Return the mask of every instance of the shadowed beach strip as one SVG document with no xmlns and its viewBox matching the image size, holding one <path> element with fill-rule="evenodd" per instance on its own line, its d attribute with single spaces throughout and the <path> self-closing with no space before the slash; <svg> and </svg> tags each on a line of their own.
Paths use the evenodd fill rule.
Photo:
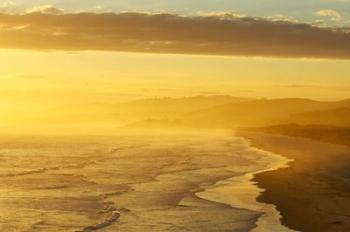
<svg viewBox="0 0 350 232">
<path fill-rule="evenodd" d="M 272 135 L 255 132 L 241 132 L 237 133 L 251 140 L 252 144 L 257 147 L 277 153 L 294 160 L 288 168 L 258 174 L 254 177 L 260 188 L 267 189 L 264 193 L 258 197 L 258 201 L 276 205 L 282 216 L 282 223 L 290 228 L 301 231 L 310 232 L 327 232 L 331 231 L 344 232 L 350 232 L 350 148 L 346 146 L 325 143 L 303 138 L 291 137 L 279 135 Z"/>
</svg>

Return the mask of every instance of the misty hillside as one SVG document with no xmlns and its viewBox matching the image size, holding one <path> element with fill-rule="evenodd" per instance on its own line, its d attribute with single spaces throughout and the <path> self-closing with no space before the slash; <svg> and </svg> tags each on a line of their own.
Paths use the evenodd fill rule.
<svg viewBox="0 0 350 232">
<path fill-rule="evenodd" d="M 215 125 L 221 127 L 231 126 L 253 125 L 251 126 L 283 122 L 292 114 L 310 111 L 328 109 L 335 107 L 333 102 L 322 102 L 305 99 L 274 99 L 272 100 L 256 100 L 247 102 L 228 104 L 214 107 L 204 110 L 202 110 L 186 115 L 186 120 L 189 120 L 198 124 L 207 125 Z"/>
<path fill-rule="evenodd" d="M 325 125 L 342 126 L 350 126 L 350 108 L 338 108 L 336 109 L 327 110 L 319 111 L 315 111 L 296 114 L 291 116 L 290 118 L 290 122 L 293 123 L 304 125 L 313 124 Z"/>
<path fill-rule="evenodd" d="M 200 96 L 177 98 L 157 98 L 137 100 L 116 105 L 116 116 L 121 119 L 126 120 L 148 120 L 146 119 L 165 120 L 170 119 L 172 120 L 180 117 L 185 114 L 195 111 L 210 108 L 219 105 L 248 101 L 249 99 L 245 98 L 241 98 L 229 96 L 224 96 L 219 95 L 215 96 Z"/>
<path fill-rule="evenodd" d="M 132 125 L 134 127 L 176 127 L 180 126 L 184 127 L 207 128 L 231 128 L 243 126 L 262 126 L 280 124 L 290 122 L 294 115 L 295 115 L 307 112 L 334 110 L 341 107 L 350 107 L 350 101 L 348 100 L 333 102 L 324 102 L 305 99 L 277 99 L 267 100 L 263 99 L 261 100 L 254 100 L 218 105 L 206 109 L 196 110 L 185 114 L 175 120 L 170 120 L 166 121 L 149 119 L 141 121 Z"/>
<path fill-rule="evenodd" d="M 282 135 L 308 138 L 325 142 L 333 143 L 337 144 L 350 145 L 350 127 L 329 126 L 325 125 L 308 125 L 286 124 L 281 125 L 271 126 L 266 127 L 254 128 L 246 128 L 238 130 L 238 134 L 245 131 L 261 132 L 265 133 Z"/>
</svg>

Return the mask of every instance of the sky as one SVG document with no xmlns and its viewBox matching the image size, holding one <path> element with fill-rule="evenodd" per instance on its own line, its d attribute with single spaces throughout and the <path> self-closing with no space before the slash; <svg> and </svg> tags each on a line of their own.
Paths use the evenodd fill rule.
<svg viewBox="0 0 350 232">
<path fill-rule="evenodd" d="M 2 122 L 9 124 L 32 119 L 40 115 L 95 104 L 114 104 L 129 100 L 152 97 L 177 97 L 199 95 L 231 95 L 239 97 L 266 98 L 300 97 L 322 100 L 337 100 L 350 98 L 350 14 L 350 0 L 296 0 L 292 1 L 276 0 L 205 0 L 196 1 L 140 0 L 119 1 L 69 0 L 22 0 L 0 1 L 0 105 Z"/>
<path fill-rule="evenodd" d="M 23 11 L 45 5 L 50 5 L 70 11 L 110 11 L 114 12 L 129 11 L 163 11 L 184 14 L 195 14 L 199 12 L 225 12 L 230 11 L 253 16 L 276 17 L 292 17 L 297 20 L 306 21 L 324 20 L 328 23 L 337 24 L 350 24 L 350 14 L 349 10 L 350 6 L 350 0 L 295 0 L 291 1 L 283 0 L 179 0 L 175 1 L 169 0 L 81 0 L 18 0 L 6 1 L 0 1 L 0 5 L 4 9 L 11 11 Z"/>
<path fill-rule="evenodd" d="M 99 130 L 105 132 L 120 125 L 115 115 L 115 111 L 120 103 L 132 100 L 149 98 L 178 97 L 202 95 L 228 95 L 251 98 L 309 98 L 319 100 L 339 100 L 349 97 L 350 89 L 349 79 L 350 67 L 348 61 L 328 60 L 262 58 L 218 56 L 162 54 L 96 51 L 82 51 L 76 52 L 56 51 L 10 50 L 0 50 L 0 113 L 0 128 L 2 133 L 65 133 L 72 130 L 81 133 L 94 133 Z"/>
<path fill-rule="evenodd" d="M 94 51 L 82 51 L 78 52 L 18 50 L 9 49 L 0 51 L 0 62 L 2 66 L 0 70 L 0 92 L 3 100 L 15 100 L 19 103 L 24 102 L 28 105 L 45 101 L 49 104 L 62 101 L 72 104 L 97 103 L 113 103 L 141 98 L 174 96 L 175 97 L 199 95 L 230 95 L 254 98 L 305 97 L 323 100 L 337 100 L 349 97 L 350 82 L 349 78 L 350 66 L 348 61 L 327 59 L 259 58 L 227 56 L 164 54 Z"/>
</svg>

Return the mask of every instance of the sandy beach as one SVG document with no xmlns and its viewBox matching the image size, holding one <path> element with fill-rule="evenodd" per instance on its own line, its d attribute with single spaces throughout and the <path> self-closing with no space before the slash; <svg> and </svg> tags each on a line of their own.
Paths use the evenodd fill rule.
<svg viewBox="0 0 350 232">
<path fill-rule="evenodd" d="M 282 223 L 290 228 L 298 231 L 313 232 L 350 232 L 350 148 L 346 146 L 325 143 L 303 138 L 290 137 L 278 135 L 272 135 L 255 132 L 241 132 L 237 133 L 251 141 L 253 146 L 282 155 L 295 161 L 289 163 L 290 167 L 258 174 L 254 178 L 257 182 L 259 187 L 267 190 L 258 197 L 258 201 L 276 205 L 282 216 Z"/>
<path fill-rule="evenodd" d="M 350 232 L 350 0 L 217 0 L 70 0 L 0 0 L 0 232 Z"/>
</svg>

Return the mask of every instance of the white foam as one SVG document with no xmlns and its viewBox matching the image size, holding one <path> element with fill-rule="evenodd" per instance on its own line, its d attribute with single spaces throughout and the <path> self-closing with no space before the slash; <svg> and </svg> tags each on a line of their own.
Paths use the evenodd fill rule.
<svg viewBox="0 0 350 232">
<path fill-rule="evenodd" d="M 281 215 L 274 205 L 257 202 L 257 198 L 264 190 L 258 187 L 253 180 L 254 176 L 259 173 L 276 170 L 282 168 L 288 167 L 288 163 L 292 161 L 279 155 L 250 147 L 250 144 L 246 141 L 245 143 L 237 142 L 245 146 L 246 151 L 244 155 L 250 155 L 259 157 L 256 168 L 256 170 L 247 172 L 245 174 L 233 177 L 229 179 L 217 182 L 214 186 L 205 186 L 205 191 L 197 193 L 198 196 L 204 199 L 221 203 L 227 204 L 235 208 L 241 208 L 262 213 L 262 215 L 257 222 L 257 227 L 250 232 L 290 232 L 294 231 L 282 225 L 280 219 L 281 219 Z M 236 167 L 232 166 L 230 170 L 241 172 L 242 167 Z"/>
</svg>

